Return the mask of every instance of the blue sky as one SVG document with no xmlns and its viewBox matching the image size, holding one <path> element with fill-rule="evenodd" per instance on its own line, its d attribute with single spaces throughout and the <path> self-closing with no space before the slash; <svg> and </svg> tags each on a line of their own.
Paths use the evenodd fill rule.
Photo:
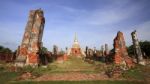
<svg viewBox="0 0 150 84">
<path fill-rule="evenodd" d="M 43 9 L 45 18 L 46 19 L 45 28 L 43 36 L 43 42 L 44 46 L 51 50 L 54 44 L 58 46 L 60 48 L 65 49 L 65 47 L 71 47 L 73 42 L 75 32 L 77 33 L 78 39 L 80 44 L 83 49 L 86 45 L 92 48 L 95 47 L 100 50 L 100 46 L 105 44 L 106 43 L 108 44 L 110 49 L 113 48 L 113 40 L 115 37 L 118 31 L 122 31 L 124 34 L 127 46 L 132 44 L 131 36 L 130 33 L 134 30 L 136 29 L 138 34 L 139 40 L 150 40 L 150 0 L 1 0 L 0 5 L 0 45 L 2 45 L 8 47 L 13 50 L 17 49 L 17 46 L 21 44 L 22 38 L 24 33 L 25 27 L 27 23 L 29 12 L 31 10 L 40 8 Z"/>
</svg>

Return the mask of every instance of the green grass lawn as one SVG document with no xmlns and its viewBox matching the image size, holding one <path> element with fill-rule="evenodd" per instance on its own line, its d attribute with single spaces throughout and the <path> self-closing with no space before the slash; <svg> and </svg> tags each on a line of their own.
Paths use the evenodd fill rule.
<svg viewBox="0 0 150 84">
<path fill-rule="evenodd" d="M 19 76 L 19 73 L 15 72 L 0 72 L 0 84 L 5 84 L 9 82 L 10 81 L 15 80 L 15 78 Z"/>
<path fill-rule="evenodd" d="M 150 66 L 137 66 L 134 68 L 127 71 L 123 74 L 124 78 L 128 79 L 131 81 L 125 80 L 116 80 L 112 81 L 108 80 L 103 80 L 91 81 L 93 80 L 87 81 L 53 81 L 32 81 L 32 79 L 31 79 L 27 81 L 19 81 L 15 79 L 20 76 L 22 72 L 26 72 L 25 71 L 34 73 L 36 75 L 53 74 L 61 74 L 69 72 L 77 71 L 83 73 L 91 74 L 92 73 L 98 73 L 104 71 L 103 68 L 104 64 L 100 63 L 101 62 L 96 63 L 96 65 L 94 64 L 88 64 L 88 63 L 83 61 L 81 58 L 71 57 L 68 60 L 63 63 L 60 63 L 54 62 L 50 64 L 49 64 L 47 68 L 40 67 L 34 68 L 28 67 L 24 67 L 23 70 L 16 72 L 11 72 L 8 70 L 7 69 L 7 64 L 1 64 L 0 67 L 0 84 L 149 84 L 147 83 L 146 83 L 145 78 L 149 77 L 150 71 Z M 139 81 L 132 81 L 129 79 L 135 79 Z M 96 66 L 98 64 L 99 67 L 97 69 Z"/>
<path fill-rule="evenodd" d="M 90 64 L 84 61 L 80 58 L 78 58 L 74 56 L 70 56 L 68 60 L 62 63 L 55 62 L 48 65 L 48 68 L 52 69 L 51 70 L 47 72 L 52 73 L 53 73 L 57 72 L 55 73 L 59 72 L 58 73 L 62 72 L 75 71 L 79 71 L 85 73 L 83 72 L 88 73 L 89 71 L 89 73 L 93 72 L 91 73 L 96 72 L 100 72 L 100 71 L 96 69 L 94 64 Z M 102 64 L 100 62 L 96 64 Z"/>
<path fill-rule="evenodd" d="M 141 80 L 145 80 L 145 78 L 149 77 L 146 75 L 144 75 L 149 73 L 150 74 L 150 67 L 146 66 L 136 65 L 136 67 L 134 67 L 134 68 L 127 71 L 123 74 L 124 78 L 129 79 L 134 79 Z M 149 68 L 148 70 L 145 70 L 145 68 Z"/>
</svg>

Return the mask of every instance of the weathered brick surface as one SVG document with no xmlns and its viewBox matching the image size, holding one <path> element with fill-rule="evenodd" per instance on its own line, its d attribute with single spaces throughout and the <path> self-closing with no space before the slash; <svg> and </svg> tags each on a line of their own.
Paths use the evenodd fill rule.
<svg viewBox="0 0 150 84">
<path fill-rule="evenodd" d="M 104 52 L 105 56 L 108 56 L 109 54 L 108 44 L 105 44 L 105 51 Z"/>
<path fill-rule="evenodd" d="M 145 60 L 144 62 L 143 57 L 140 46 L 137 35 L 136 30 L 131 33 L 133 44 L 136 57 L 138 65 L 139 64 L 145 65 Z"/>
<path fill-rule="evenodd" d="M 44 18 L 44 14 L 42 10 L 40 9 L 36 10 L 31 10 L 30 12 L 28 21 L 26 26 L 25 31 L 22 42 L 19 48 L 18 49 L 18 57 L 16 61 L 17 64 L 18 62 L 21 63 L 29 65 L 37 65 L 39 61 L 39 51 L 42 45 L 42 38 L 44 27 L 45 20 Z"/>
<path fill-rule="evenodd" d="M 71 48 L 71 54 L 75 56 L 81 56 L 82 54 L 81 53 L 81 49 L 79 48 Z"/>
<path fill-rule="evenodd" d="M 63 57 L 65 58 L 63 58 L 65 62 L 67 59 L 68 61 L 68 57 L 66 53 L 65 53 Z"/>
<path fill-rule="evenodd" d="M 56 61 L 59 63 L 63 63 L 64 61 L 64 55 L 62 54 L 58 54 L 57 57 Z"/>
<path fill-rule="evenodd" d="M 57 61 L 59 63 L 63 63 L 63 62 L 68 60 L 68 57 L 66 53 L 62 53 L 64 54 L 57 54 L 56 62 Z"/>
<path fill-rule="evenodd" d="M 1 61 L 10 62 L 14 61 L 15 57 L 13 56 L 16 56 L 12 53 L 0 53 L 0 59 Z"/>
<path fill-rule="evenodd" d="M 124 37 L 122 32 L 119 31 L 117 34 L 116 38 L 114 40 L 114 48 L 115 52 L 114 57 L 114 63 L 117 64 L 121 65 L 125 65 L 129 67 L 131 67 L 133 64 L 132 60 L 128 55 L 127 49 L 125 43 Z"/>
</svg>

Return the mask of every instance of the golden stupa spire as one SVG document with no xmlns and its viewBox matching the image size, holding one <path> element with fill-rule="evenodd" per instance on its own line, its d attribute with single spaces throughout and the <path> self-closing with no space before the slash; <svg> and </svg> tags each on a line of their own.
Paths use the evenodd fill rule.
<svg viewBox="0 0 150 84">
<path fill-rule="evenodd" d="M 75 31 L 75 33 L 74 42 L 78 42 L 77 35 Z"/>
<path fill-rule="evenodd" d="M 80 48 L 77 37 L 77 34 L 75 33 L 74 41 L 73 46 L 73 48 Z"/>
</svg>

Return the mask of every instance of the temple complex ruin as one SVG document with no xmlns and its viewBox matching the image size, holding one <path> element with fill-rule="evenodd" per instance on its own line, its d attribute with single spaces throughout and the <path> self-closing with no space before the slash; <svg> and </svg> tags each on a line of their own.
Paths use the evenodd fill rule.
<svg viewBox="0 0 150 84">
<path fill-rule="evenodd" d="M 128 55 L 128 54 L 125 42 L 124 38 L 123 33 L 119 31 L 117 34 L 117 35 L 114 40 L 114 48 L 115 52 L 114 57 L 114 63 L 118 65 L 123 65 L 128 67 L 132 67 L 133 63 L 132 60 Z"/>
<path fill-rule="evenodd" d="M 68 51 L 68 55 L 71 55 L 79 57 L 84 56 L 85 56 L 84 50 L 83 52 L 82 49 L 80 47 L 77 37 L 76 33 L 75 32 L 74 42 L 71 49 L 69 50 Z"/>
<path fill-rule="evenodd" d="M 145 63 L 143 59 L 143 57 L 139 43 L 136 30 L 131 33 L 134 49 L 134 53 L 137 60 L 136 61 L 138 64 L 145 65 Z"/>
<path fill-rule="evenodd" d="M 22 42 L 17 51 L 17 58 L 15 64 L 16 66 L 33 65 L 38 65 L 40 60 L 40 50 L 42 47 L 42 39 L 44 27 L 45 21 L 44 14 L 42 10 L 40 9 L 36 9 L 38 10 L 31 10 L 29 16 L 27 24 L 25 30 Z M 58 48 L 55 44 L 53 47 L 53 59 L 56 60 L 62 61 L 67 60 L 67 56 L 71 55 L 72 56 L 81 57 L 85 57 L 94 60 L 99 60 L 103 58 L 104 58 L 105 62 L 108 61 L 109 55 L 108 45 L 106 44 L 101 46 L 101 50 L 96 50 L 96 47 L 94 47 L 94 50 L 91 49 L 87 47 L 85 52 L 82 50 L 78 41 L 76 33 L 75 34 L 74 41 L 72 46 L 70 49 L 66 48 L 66 52 L 58 52 Z M 118 31 L 117 35 L 114 40 L 114 59 L 114 63 L 120 65 L 124 65 L 128 67 L 131 67 L 133 64 L 132 60 L 128 55 L 124 37 L 122 32 Z M 143 59 L 136 33 L 136 31 L 135 31 L 131 33 L 134 46 L 137 59 L 137 62 L 142 64 L 143 63 L 142 59 Z"/>
<path fill-rule="evenodd" d="M 44 14 L 42 10 L 40 9 L 36 9 L 38 10 L 32 10 L 30 11 L 28 20 L 25 30 L 22 42 L 20 46 L 17 51 L 18 55 L 15 63 L 16 66 L 33 65 L 38 65 L 39 61 L 39 57 L 40 49 L 42 46 L 42 39 L 44 27 L 45 21 Z"/>
</svg>

